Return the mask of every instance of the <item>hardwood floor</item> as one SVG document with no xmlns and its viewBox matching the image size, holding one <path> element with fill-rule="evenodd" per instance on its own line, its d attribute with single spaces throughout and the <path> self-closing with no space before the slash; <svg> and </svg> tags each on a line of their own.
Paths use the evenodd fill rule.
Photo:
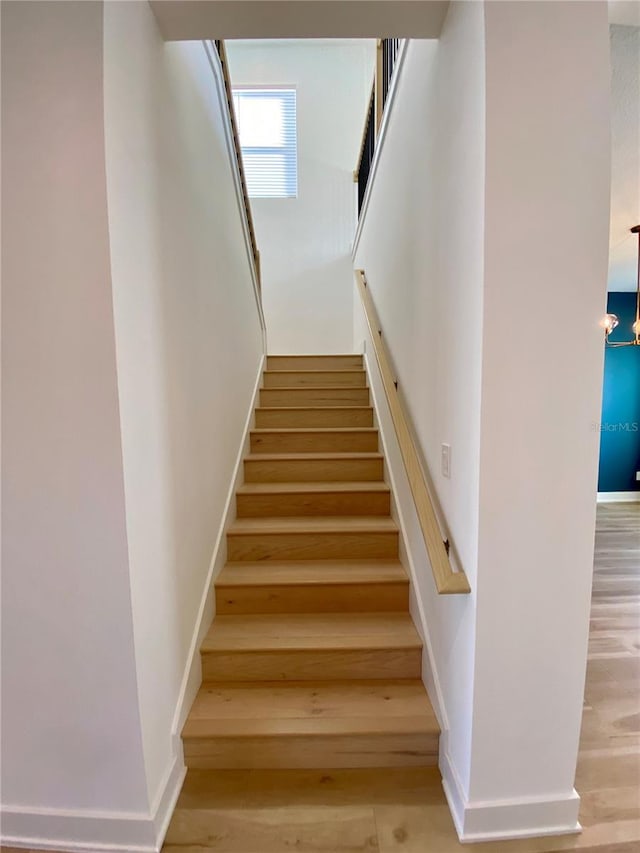
<svg viewBox="0 0 640 853">
<path fill-rule="evenodd" d="M 391 768 L 380 770 L 212 771 L 190 770 L 169 829 L 163 853 L 307 853 L 449 853 L 466 849 L 457 841 L 436 768 Z M 579 835 L 475 845 L 479 853 L 550 853 L 575 850 L 581 853 L 639 853 L 640 844 L 640 504 L 601 505 L 598 509 L 590 646 L 583 726 L 576 785 L 582 798 L 581 819 L 584 831 Z"/>
</svg>

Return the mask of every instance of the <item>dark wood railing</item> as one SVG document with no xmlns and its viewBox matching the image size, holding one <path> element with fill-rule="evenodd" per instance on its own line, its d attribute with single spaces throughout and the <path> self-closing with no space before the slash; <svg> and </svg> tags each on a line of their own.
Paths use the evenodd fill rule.
<svg viewBox="0 0 640 853">
<path fill-rule="evenodd" d="M 400 43 L 400 39 L 383 39 L 378 51 L 382 54 L 382 73 L 381 77 L 382 99 L 382 106 L 383 110 L 387 99 L 395 65 L 398 55 Z"/>
<path fill-rule="evenodd" d="M 354 180 L 358 185 L 358 213 L 360 213 L 365 195 L 385 106 L 389 93 L 400 46 L 400 39 L 379 39 L 377 43 L 376 64 L 373 85 L 366 117 L 357 166 L 354 172 Z"/>
<path fill-rule="evenodd" d="M 359 154 L 357 171 L 354 172 L 354 179 L 358 185 L 358 213 L 361 211 L 372 162 L 375 148 L 376 126 L 376 114 L 375 87 L 372 87 L 368 110 Z"/>
</svg>

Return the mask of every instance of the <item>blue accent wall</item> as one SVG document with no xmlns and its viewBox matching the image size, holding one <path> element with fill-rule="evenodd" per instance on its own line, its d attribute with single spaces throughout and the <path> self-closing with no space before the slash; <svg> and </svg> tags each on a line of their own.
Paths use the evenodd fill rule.
<svg viewBox="0 0 640 853">
<path fill-rule="evenodd" d="M 600 456 L 598 492 L 619 492 L 640 491 L 640 482 L 636 481 L 636 471 L 640 471 L 640 347 L 606 348 L 605 354 L 602 414 L 600 428 Z M 632 339 L 631 326 L 635 320 L 636 304 L 636 294 L 627 292 L 610 292 L 608 298 L 608 312 L 617 315 L 620 321 L 619 325 L 609 337 L 612 342 Z"/>
</svg>

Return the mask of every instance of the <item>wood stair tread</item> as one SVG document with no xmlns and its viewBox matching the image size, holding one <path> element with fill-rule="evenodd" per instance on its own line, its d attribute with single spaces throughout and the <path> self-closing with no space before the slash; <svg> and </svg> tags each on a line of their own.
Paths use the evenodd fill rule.
<svg viewBox="0 0 640 853">
<path fill-rule="evenodd" d="M 318 384 L 294 385 L 274 387 L 270 385 L 265 385 L 260 389 L 259 396 L 260 405 L 275 407 L 307 407 L 370 406 L 370 392 L 366 384 L 334 385 L 323 381 Z"/>
<path fill-rule="evenodd" d="M 422 648 L 422 642 L 408 613 L 327 613 L 321 614 L 291 614 L 227 616 L 217 616 L 204 639 L 201 648 L 201 652 L 241 651 L 310 650 L 377 649 L 395 649 Z"/>
<path fill-rule="evenodd" d="M 359 353 L 322 353 L 284 354 L 273 354 L 271 353 L 267 355 L 267 359 L 284 359 L 288 360 L 317 359 L 328 359 L 326 360 L 343 358 L 354 359 L 361 359 L 364 357 Z"/>
<path fill-rule="evenodd" d="M 380 482 L 384 480 L 384 456 L 378 451 L 372 451 L 324 452 L 307 450 L 302 452 L 286 453 L 255 452 L 246 456 L 243 463 L 245 483 L 267 482 L 344 482 L 363 481 Z"/>
<path fill-rule="evenodd" d="M 342 682 L 292 682 L 288 684 L 266 682 L 239 684 L 206 684 L 200 689 L 183 730 L 183 736 L 188 738 L 287 735 L 291 736 L 332 734 L 349 735 L 420 732 L 438 734 L 439 726 L 423 685 L 418 679 Z"/>
<path fill-rule="evenodd" d="M 236 494 L 246 495 L 267 494 L 302 494 L 339 492 L 343 493 L 362 492 L 381 492 L 385 493 L 390 491 L 390 486 L 384 481 L 294 481 L 290 482 L 271 482 L 245 483 L 237 489 Z"/>
<path fill-rule="evenodd" d="M 277 407 L 269 406 L 259 406 L 256 408 L 263 412 L 273 412 L 284 413 L 289 412 L 312 411 L 315 413 L 322 412 L 327 410 L 341 413 L 345 413 L 353 410 L 360 411 L 372 411 L 373 407 L 369 405 L 337 406 L 328 405 L 324 406 L 313 406 L 313 407 L 301 405 L 295 406 L 281 406 Z"/>
<path fill-rule="evenodd" d="M 316 459 L 321 460 L 360 460 L 364 459 L 379 460 L 383 459 L 382 453 L 375 451 L 366 451 L 362 452 L 352 451 L 350 452 L 318 452 L 296 453 L 262 453 L 258 454 L 252 453 L 248 454 L 244 457 L 245 461 L 257 461 L 261 462 L 270 461 L 308 461 Z"/>
<path fill-rule="evenodd" d="M 217 737 L 271 737 L 275 736 L 308 737 L 316 735 L 343 736 L 396 734 L 407 735 L 418 733 L 439 735 L 439 730 L 430 727 L 424 716 L 407 716 L 397 718 L 366 718 L 360 717 L 357 722 L 351 718 L 317 718 L 281 719 L 275 716 L 258 720 L 232 720 L 200 721 L 191 723 L 183 731 L 183 737 L 197 739 Z M 277 709 L 271 709 L 270 713 L 274 714 Z"/>
<path fill-rule="evenodd" d="M 369 390 L 368 386 L 329 385 L 318 385 L 316 386 L 263 386 L 261 390 L 272 391 L 303 392 L 314 391 L 312 392 L 337 391 L 342 392 L 365 391 Z M 345 371 L 348 372 L 360 372 L 358 371 Z M 278 373 L 278 370 L 271 373 Z M 292 371 L 295 373 L 302 371 Z"/>
<path fill-rule="evenodd" d="M 288 517 L 258 517 L 238 518 L 229 526 L 228 535 L 241 534 L 258 534 L 263 535 L 297 533 L 326 533 L 349 532 L 349 533 L 394 532 L 398 530 L 396 523 L 392 518 L 383 516 L 318 516 L 302 517 L 296 516 Z"/>
<path fill-rule="evenodd" d="M 282 434 L 286 435 L 299 434 L 305 435 L 312 434 L 355 434 L 362 433 L 367 434 L 378 433 L 377 427 L 267 427 L 251 428 L 251 433 L 256 435 L 269 434 Z"/>
<path fill-rule="evenodd" d="M 364 367 L 267 367 L 264 373 L 365 373 Z"/>
<path fill-rule="evenodd" d="M 364 367 L 330 368 L 323 366 L 324 367 L 311 368 L 307 367 L 283 368 L 277 368 L 269 367 L 263 372 L 271 374 L 282 374 L 317 373 L 321 373 L 326 372 L 342 374 L 351 373 L 364 373 L 365 371 Z"/>
<path fill-rule="evenodd" d="M 308 405 L 301 401 L 296 405 L 289 406 L 285 405 L 275 406 L 267 405 L 255 407 L 255 428 L 304 428 L 365 427 L 374 427 L 374 421 L 373 408 L 369 405 L 360 405 L 348 403 L 342 406 L 332 405 L 331 402 Z M 281 403 L 287 403 L 281 399 Z"/>
<path fill-rule="evenodd" d="M 381 583 L 408 582 L 407 574 L 400 561 L 386 560 L 370 560 L 366 561 L 350 560 L 300 560 L 302 561 L 264 562 L 230 562 L 225 565 L 216 581 L 216 588 L 262 585 L 274 586 L 283 585 L 321 585 Z"/>
<path fill-rule="evenodd" d="M 337 769 L 331 768 L 325 763 L 318 769 L 252 769 L 228 770 L 210 769 L 190 770 L 186 775 L 177 809 L 181 817 L 190 811 L 211 809 L 213 803 L 217 809 L 231 809 L 241 814 L 248 809 L 262 809 L 289 808 L 295 804 L 299 806 L 337 806 L 369 804 L 386 806 L 390 803 L 407 803 L 422 809 L 431 801 L 436 801 L 439 809 L 442 795 L 442 774 L 437 766 L 386 768 L 382 774 L 377 768 Z M 186 853 L 182 846 L 191 840 L 185 837 L 181 821 L 174 821 L 171 826 L 162 853 Z M 190 853 L 209 853 L 205 848 L 197 848 Z M 256 850 L 255 845 L 242 850 Z"/>
<path fill-rule="evenodd" d="M 298 388 L 303 387 L 307 388 L 314 387 L 366 387 L 367 380 L 366 371 L 362 366 L 354 368 L 336 368 L 330 367 L 309 369 L 301 367 L 282 369 L 266 369 L 263 374 L 263 388 Z"/>
</svg>

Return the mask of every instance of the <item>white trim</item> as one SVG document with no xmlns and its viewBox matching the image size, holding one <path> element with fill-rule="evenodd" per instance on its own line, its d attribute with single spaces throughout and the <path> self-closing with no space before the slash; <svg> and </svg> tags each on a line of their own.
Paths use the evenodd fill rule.
<svg viewBox="0 0 640 853">
<path fill-rule="evenodd" d="M 153 822 L 150 816 L 141 813 L 101 812 L 86 810 L 73 811 L 16 806 L 2 806 L 2 832 L 0 842 L 3 846 L 62 851 L 74 853 L 157 853 Z"/>
<path fill-rule="evenodd" d="M 155 835 L 155 846 L 157 851 L 161 850 L 177 800 L 179 796 L 187 771 L 183 760 L 182 749 L 174 752 L 173 760 L 170 765 L 164 781 L 160 788 L 155 802 L 152 808 L 152 812 Z"/>
<path fill-rule="evenodd" d="M 179 755 L 175 755 L 150 814 L 85 810 L 67 810 L 14 805 L 2 807 L 2 833 L 0 837 L 0 845 L 19 848 L 65 851 L 72 853 L 157 853 L 161 850 L 171 817 L 187 771 Z"/>
<path fill-rule="evenodd" d="M 266 335 L 266 326 L 261 299 L 259 282 L 253 252 L 247 215 L 239 170 L 237 162 L 233 132 L 230 119 L 223 73 L 217 51 L 211 40 L 204 40 L 202 44 L 213 74 L 214 81 L 223 120 L 225 141 L 233 178 L 237 204 L 242 224 L 246 251 L 249 264 L 256 303 L 263 335 L 263 352 L 267 352 Z"/>
<path fill-rule="evenodd" d="M 465 808 L 464 830 L 459 839 L 464 843 L 474 843 L 493 840 L 503 840 L 562 835 L 580 833 L 582 828 L 578 820 L 580 797 L 573 788 L 570 794 L 564 797 L 506 799 L 486 802 L 470 802 Z"/>
<path fill-rule="evenodd" d="M 378 134 L 363 201 L 359 215 L 351 253 L 352 258 L 355 258 L 365 219 L 374 182 L 386 136 L 388 126 L 395 101 L 398 87 L 410 39 L 405 38 L 401 42 L 384 108 L 382 119 Z"/>
<path fill-rule="evenodd" d="M 575 789 L 565 796 L 503 799 L 488 801 L 468 801 L 455 767 L 447 750 L 446 740 L 441 739 L 439 766 L 444 791 L 459 839 L 463 843 L 471 843 L 580 833 L 582 828 L 578 820 L 580 798 Z"/>
<path fill-rule="evenodd" d="M 442 783 L 445 795 L 459 840 L 463 840 L 464 815 L 465 809 L 466 795 L 455 766 L 452 761 L 448 751 L 448 736 L 441 735 L 439 753 L 439 768 L 442 778 Z"/>
<path fill-rule="evenodd" d="M 416 604 L 411 609 L 411 614 L 421 635 L 426 653 L 422 662 L 422 679 L 431 701 L 442 732 L 448 732 L 449 723 L 434 656 L 432 643 L 423 603 L 419 595 L 418 575 L 414 559 L 407 546 L 409 540 L 405 518 L 398 499 L 397 476 L 406 478 L 406 471 L 401 463 L 398 467 L 397 475 L 391 464 L 391 458 L 400 456 L 400 449 L 384 392 L 379 393 L 382 383 L 376 360 L 368 357 L 367 346 L 365 345 L 364 360 L 385 461 L 386 470 L 392 491 L 394 516 L 399 525 L 401 533 L 401 556 L 408 570 L 411 590 L 411 602 Z M 371 340 L 367 329 L 367 342 Z M 393 446 L 394 454 L 388 451 Z M 384 423 L 380 415 L 383 411 Z"/>
<path fill-rule="evenodd" d="M 225 503 L 222 519 L 216 539 L 192 637 L 189 653 L 175 710 L 172 728 L 176 751 L 181 751 L 180 734 L 192 704 L 202 681 L 199 649 L 203 639 L 215 615 L 214 581 L 226 561 L 226 533 L 235 516 L 235 496 L 237 489 L 243 478 L 243 461 L 248 449 L 249 433 L 254 421 L 254 411 L 256 407 L 266 359 L 264 354 L 260 361 L 251 399 L 234 468 Z"/>
<path fill-rule="evenodd" d="M 23 848 L 27 850 L 51 850 L 57 853 L 159 853 L 154 845 L 134 845 L 128 842 L 108 844 L 78 843 L 66 840 L 57 841 L 48 836 L 37 836 L 29 837 L 23 836 L 1 835 L 0 843 L 4 847 L 9 847 L 19 849 Z M 29 818 L 29 825 L 33 827 L 33 819 Z M 74 821 L 78 819 L 73 817 Z"/>
<path fill-rule="evenodd" d="M 631 491 L 627 492 L 597 492 L 597 503 L 631 502 L 640 502 L 640 491 Z"/>
</svg>

